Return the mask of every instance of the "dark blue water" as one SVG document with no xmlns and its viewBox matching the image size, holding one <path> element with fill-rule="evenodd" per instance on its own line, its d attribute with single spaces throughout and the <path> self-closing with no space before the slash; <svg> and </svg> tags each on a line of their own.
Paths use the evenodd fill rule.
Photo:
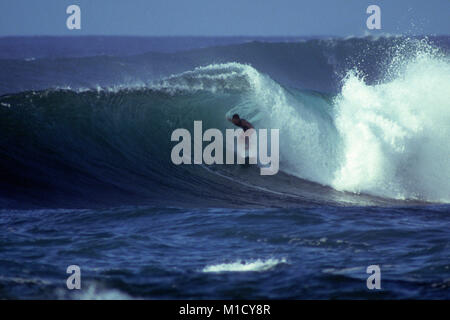
<svg viewBox="0 0 450 320">
<path fill-rule="evenodd" d="M 136 39 L 85 38 L 76 40 L 85 44 L 79 54 L 64 54 L 68 39 L 43 39 L 16 38 L 7 59 L 0 60 L 0 216 L 0 297 L 7 299 L 92 299 L 96 298 L 151 299 L 281 299 L 340 298 L 363 299 L 448 299 L 450 295 L 450 179 L 450 164 L 447 156 L 450 122 L 444 111 L 448 109 L 448 37 L 421 39 L 379 38 L 289 41 L 281 38 L 249 43 L 247 39 L 141 39 L 139 46 L 126 50 Z M 238 112 L 258 128 L 280 128 L 280 173 L 262 177 L 256 165 L 175 165 L 170 161 L 172 131 L 179 127 L 193 131 L 193 120 L 202 120 L 205 128 L 232 128 L 224 116 Z M 78 265 L 81 269 L 81 290 L 67 290 L 67 266 Z M 366 285 L 369 265 L 381 267 L 381 290 L 369 290 Z M 350 78 L 350 69 L 365 74 L 365 80 Z M 363 95 L 368 94 L 376 103 L 367 109 Z M 17 48 L 25 48 L 34 59 L 24 59 Z M 0 45 L 11 45 L 11 39 L 2 39 Z M 432 95 L 424 83 L 434 83 Z"/>
<path fill-rule="evenodd" d="M 225 209 L 221 208 L 191 209 L 144 207 L 115 208 L 100 210 L 62 210 L 2 211 L 2 297 L 67 298 L 81 297 L 88 298 L 97 293 L 100 297 L 167 298 L 384 298 L 449 298 L 448 231 L 448 207 L 443 206 L 383 208 L 377 207 L 352 207 L 348 208 L 313 206 L 292 209 L 269 208 L 265 209 Z M 74 264 L 80 265 L 82 272 L 82 290 L 76 294 L 65 289 L 65 267 Z M 366 287 L 366 267 L 373 264 L 379 265 L 382 273 L 382 290 L 371 292 Z"/>
</svg>

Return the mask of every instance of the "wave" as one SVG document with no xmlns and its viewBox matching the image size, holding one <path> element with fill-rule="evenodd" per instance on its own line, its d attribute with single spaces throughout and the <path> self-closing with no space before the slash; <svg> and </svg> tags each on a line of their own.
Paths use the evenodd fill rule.
<svg viewBox="0 0 450 320">
<path fill-rule="evenodd" d="M 243 261 L 239 260 L 234 262 L 206 266 L 201 272 L 210 273 L 235 272 L 257 272 L 266 271 L 272 269 L 279 264 L 283 264 L 287 263 L 286 259 L 275 259 L 271 259 L 263 260 L 259 259 L 251 261 Z"/>
<path fill-rule="evenodd" d="M 250 65 L 236 62 L 212 64 L 170 76 L 149 84 L 88 89 L 51 89 L 43 91 L 30 91 L 0 97 L 0 165 L 2 172 L 0 201 L 3 205 L 20 204 L 67 206 L 75 199 L 78 206 L 96 203 L 119 203 L 142 201 L 165 201 L 174 205 L 247 206 L 288 206 L 300 203 L 325 203 L 330 201 L 374 204 L 374 197 L 365 198 L 364 194 L 387 199 L 413 199 L 423 201 L 449 202 L 450 186 L 449 140 L 450 136 L 448 111 L 449 105 L 449 61 L 446 55 L 419 41 L 405 52 L 404 47 L 394 56 L 382 82 L 368 84 L 364 73 L 355 66 L 344 78 L 340 94 L 334 95 L 286 87 Z M 170 162 L 171 132 L 177 128 L 192 129 L 194 120 L 203 120 L 203 128 L 232 128 L 224 116 L 238 113 L 259 128 L 280 128 L 280 174 L 271 178 L 262 178 L 256 168 L 224 165 L 202 166 L 175 166 Z M 330 189 L 364 195 L 355 196 Z"/>
</svg>

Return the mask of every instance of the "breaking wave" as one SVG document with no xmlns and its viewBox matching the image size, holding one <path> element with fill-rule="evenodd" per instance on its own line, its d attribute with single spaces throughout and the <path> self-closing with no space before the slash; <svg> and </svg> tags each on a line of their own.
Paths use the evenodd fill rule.
<svg viewBox="0 0 450 320">
<path fill-rule="evenodd" d="M 450 90 L 450 64 L 447 56 L 421 42 L 406 54 L 402 51 L 394 56 L 384 78 L 376 83 L 368 83 L 364 74 L 356 66 L 347 72 L 338 94 L 334 95 L 284 86 L 251 65 L 235 62 L 211 64 L 180 73 L 143 85 L 78 90 L 66 89 L 52 89 L 41 91 L 29 91 L 0 97 L 0 165 L 2 172 L 0 201 L 7 206 L 25 202 L 37 205 L 67 203 L 77 198 L 80 204 L 162 199 L 176 194 L 178 201 L 195 205 L 208 199 L 214 204 L 245 203 L 251 205 L 270 205 L 274 203 L 264 195 L 248 197 L 248 191 L 264 190 L 278 196 L 276 205 L 282 205 L 292 196 L 296 202 L 337 196 L 327 188 L 389 199 L 411 199 L 423 201 L 449 202 L 450 188 Z M 234 166 L 175 166 L 170 161 L 170 151 L 174 144 L 170 140 L 170 133 L 177 128 L 193 129 L 193 120 L 203 120 L 203 128 L 232 128 L 224 116 L 238 113 L 259 128 L 280 128 L 280 176 L 264 180 L 251 168 L 238 168 Z"/>
</svg>

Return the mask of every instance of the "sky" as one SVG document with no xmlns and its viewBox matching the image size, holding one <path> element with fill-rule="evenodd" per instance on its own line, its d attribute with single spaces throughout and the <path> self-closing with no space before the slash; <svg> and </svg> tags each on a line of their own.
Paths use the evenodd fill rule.
<svg viewBox="0 0 450 320">
<path fill-rule="evenodd" d="M 371 34 L 450 34 L 450 0 L 311 0 L 124 0 L 0 0 L 0 36 L 37 35 L 127 35 L 150 36 L 231 36 L 240 35 L 263 36 L 314 36 L 318 35 L 355 36 Z M 66 25 L 67 17 L 66 8 L 73 3 L 81 8 L 81 30 L 69 30 Z M 367 30 L 366 21 L 369 16 L 366 12 L 368 5 L 378 5 L 381 10 L 381 30 Z"/>
</svg>

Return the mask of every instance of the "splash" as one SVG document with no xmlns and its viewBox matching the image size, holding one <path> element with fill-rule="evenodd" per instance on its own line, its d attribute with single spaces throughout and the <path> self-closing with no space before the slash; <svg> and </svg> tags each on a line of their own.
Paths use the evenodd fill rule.
<svg viewBox="0 0 450 320">
<path fill-rule="evenodd" d="M 356 192 L 364 192 L 385 197 L 401 199 L 414 199 L 443 202 L 450 202 L 450 105 L 450 64 L 448 59 L 422 41 L 415 46 L 413 52 L 405 53 L 406 48 L 400 48 L 386 72 L 387 81 L 374 85 L 366 84 L 363 76 L 354 70 L 347 74 L 340 94 L 335 101 L 337 115 L 335 120 L 336 126 L 343 140 L 341 166 L 336 172 L 331 184 L 335 189 Z"/>
</svg>

